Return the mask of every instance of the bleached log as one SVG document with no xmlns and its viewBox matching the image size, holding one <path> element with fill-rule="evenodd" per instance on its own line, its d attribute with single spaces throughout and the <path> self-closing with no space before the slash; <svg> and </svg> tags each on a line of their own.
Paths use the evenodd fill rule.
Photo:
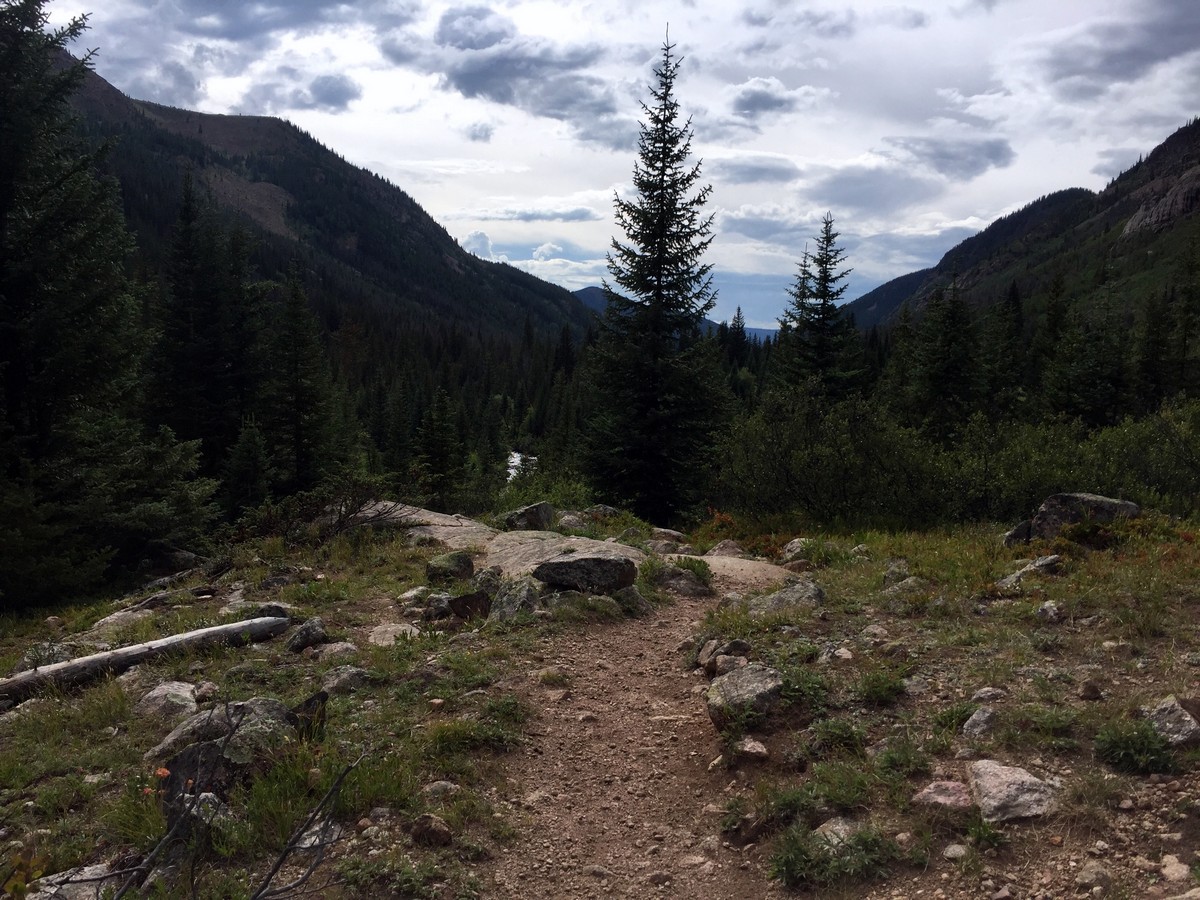
<svg viewBox="0 0 1200 900">
<path fill-rule="evenodd" d="M 232 623 L 208 627 L 151 641 L 73 659 L 20 672 L 6 679 L 0 679 L 0 701 L 20 702 L 39 689 L 51 685 L 63 687 L 81 683 L 111 673 L 119 673 L 146 660 L 177 651 L 220 644 L 238 645 L 270 639 L 286 630 L 290 623 L 287 617 L 260 617 Z"/>
</svg>

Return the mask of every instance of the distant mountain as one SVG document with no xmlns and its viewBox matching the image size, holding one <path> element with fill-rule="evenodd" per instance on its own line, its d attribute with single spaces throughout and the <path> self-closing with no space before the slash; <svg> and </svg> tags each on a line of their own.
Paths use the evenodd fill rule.
<svg viewBox="0 0 1200 900">
<path fill-rule="evenodd" d="M 1103 283 L 1118 293 L 1130 308 L 1183 278 L 1184 262 L 1200 237 L 1200 120 L 1195 120 L 1175 132 L 1145 158 L 1098 193 L 1078 187 L 1047 195 L 1000 219 L 948 251 L 935 267 L 898 277 L 846 305 L 861 329 L 887 323 L 906 302 L 917 315 L 933 292 L 955 281 L 970 304 L 984 307 L 1002 298 L 1013 285 L 1037 309 L 1052 289 L 1069 297 L 1087 298 Z"/>
<path fill-rule="evenodd" d="M 290 123 L 271 117 L 207 114 L 131 99 L 92 72 L 75 100 L 87 134 L 114 142 L 106 165 L 120 181 L 128 220 L 137 233 L 143 254 L 161 258 L 177 213 L 184 174 L 191 171 L 199 189 L 208 192 L 222 209 L 251 223 L 258 234 L 260 268 L 271 277 L 296 258 L 306 271 L 306 288 L 327 319 L 347 315 L 375 327 L 384 322 L 424 322 L 519 334 L 527 321 L 541 332 L 567 325 L 580 333 L 589 321 L 588 313 L 568 291 L 505 264 L 486 262 L 468 253 L 404 191 L 380 177 L 351 164 Z"/>
<path fill-rule="evenodd" d="M 597 315 L 603 316 L 607 305 L 605 292 L 602 288 L 593 286 L 577 290 L 574 294 L 586 308 Z M 777 329 L 746 327 L 747 335 L 759 341 L 763 341 L 769 338 L 773 340 L 777 334 Z M 719 323 L 706 318 L 703 321 L 707 331 L 714 331 L 719 327 Z"/>
</svg>

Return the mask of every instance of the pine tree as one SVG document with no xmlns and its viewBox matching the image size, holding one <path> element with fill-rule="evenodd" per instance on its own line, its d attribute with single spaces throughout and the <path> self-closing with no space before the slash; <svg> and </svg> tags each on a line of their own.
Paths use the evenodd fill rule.
<svg viewBox="0 0 1200 900">
<path fill-rule="evenodd" d="M 333 416 L 333 388 L 326 355 L 320 341 L 317 324 L 297 272 L 293 268 L 277 302 L 268 341 L 271 375 L 264 386 L 263 422 L 272 445 L 272 460 L 283 493 L 311 489 L 333 466 L 331 425 Z"/>
<path fill-rule="evenodd" d="M 189 481 L 196 466 L 195 446 L 176 442 L 169 431 L 152 431 L 142 426 L 142 361 L 150 340 L 141 320 L 142 301 L 124 266 L 132 247 L 113 184 L 95 177 L 98 152 L 81 144 L 67 103 L 86 75 L 87 62 L 67 62 L 65 46 L 84 32 L 85 20 L 78 17 L 61 29 L 46 32 L 45 0 L 0 0 L 0 531 L 0 592 L 6 605 L 16 605 L 96 583 L 114 559 L 130 562 L 150 538 L 181 541 L 195 535 L 208 522 L 210 482 Z"/>
<path fill-rule="evenodd" d="M 712 239 L 712 216 L 702 213 L 712 187 L 700 185 L 701 165 L 690 162 L 692 133 L 690 119 L 682 121 L 674 89 L 680 65 L 671 43 L 664 43 L 649 103 L 644 103 L 633 179 L 635 197 L 614 199 L 616 220 L 628 242 L 613 239 L 607 263 L 614 285 L 605 284 L 608 305 L 600 338 L 591 355 L 593 407 L 586 466 L 593 485 L 607 499 L 632 506 L 640 516 L 664 522 L 696 500 L 726 407 L 720 367 L 713 341 L 702 339 L 701 322 L 716 300 L 708 265 L 701 260 Z"/>
<path fill-rule="evenodd" d="M 915 364 L 917 409 L 924 410 L 926 427 L 932 435 L 944 441 L 952 438 L 974 410 L 978 397 L 979 370 L 974 330 L 970 312 L 956 283 L 952 283 L 946 290 L 938 289 L 930 299 L 920 326 L 915 352 Z"/>
<path fill-rule="evenodd" d="M 804 250 L 793 284 L 789 290 L 790 302 L 780 321 L 782 339 L 779 360 L 783 382 L 794 387 L 808 378 L 816 378 L 832 396 L 843 396 L 851 390 L 866 372 L 861 340 L 855 327 L 838 306 L 848 286 L 844 282 L 852 270 L 840 268 L 845 260 L 844 250 L 836 244 L 840 233 L 834 231 L 832 214 L 826 213 L 814 253 Z"/>
</svg>

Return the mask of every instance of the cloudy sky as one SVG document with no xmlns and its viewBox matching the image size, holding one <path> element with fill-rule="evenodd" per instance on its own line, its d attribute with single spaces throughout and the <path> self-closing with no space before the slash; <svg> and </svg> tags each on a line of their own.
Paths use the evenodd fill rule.
<svg viewBox="0 0 1200 900">
<path fill-rule="evenodd" d="M 612 197 L 628 192 L 640 107 L 667 29 L 684 61 L 677 87 L 682 110 L 692 117 L 695 150 L 712 185 L 716 233 L 710 252 L 720 293 L 714 318 L 728 319 L 740 304 L 750 324 L 771 326 L 781 310 L 796 261 L 826 211 L 832 212 L 853 269 L 848 297 L 936 261 L 947 249 L 996 218 L 1054 190 L 1077 185 L 1097 189 L 1200 111 L 1200 21 L 1195 0 L 742 0 L 479 0 L 50 0 L 52 22 L 91 12 L 85 46 L 98 48 L 97 72 L 133 97 L 212 112 L 277 115 L 295 122 L 346 158 L 381 174 L 406 189 L 472 253 L 509 262 L 572 289 L 600 283 L 613 230 Z"/>
</svg>

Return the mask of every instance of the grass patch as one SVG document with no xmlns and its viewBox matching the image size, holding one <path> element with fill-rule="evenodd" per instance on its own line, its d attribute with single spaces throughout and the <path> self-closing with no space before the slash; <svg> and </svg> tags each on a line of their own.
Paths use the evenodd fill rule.
<svg viewBox="0 0 1200 900">
<path fill-rule="evenodd" d="M 865 828 L 839 841 L 833 841 L 815 832 L 802 823 L 795 823 L 783 833 L 770 860 L 770 873 L 789 888 L 825 887 L 880 879 L 890 874 L 892 865 L 906 856 L 897 843 L 877 829 Z"/>
<path fill-rule="evenodd" d="M 881 708 L 893 706 L 905 695 L 906 691 L 903 679 L 906 674 L 905 670 L 888 667 L 881 667 L 863 672 L 855 686 L 855 693 L 862 703 L 868 707 Z"/>
<path fill-rule="evenodd" d="M 691 572 L 706 586 L 711 587 L 713 580 L 713 574 L 710 566 L 703 558 L 691 556 L 682 556 L 674 559 L 672 564 L 679 568 Z"/>
<path fill-rule="evenodd" d="M 1128 774 L 1167 774 L 1177 771 L 1178 762 L 1167 740 L 1155 730 L 1151 724 L 1145 721 L 1119 720 L 1099 727 L 1094 739 L 1094 750 L 1096 757 L 1120 772 Z"/>
</svg>

